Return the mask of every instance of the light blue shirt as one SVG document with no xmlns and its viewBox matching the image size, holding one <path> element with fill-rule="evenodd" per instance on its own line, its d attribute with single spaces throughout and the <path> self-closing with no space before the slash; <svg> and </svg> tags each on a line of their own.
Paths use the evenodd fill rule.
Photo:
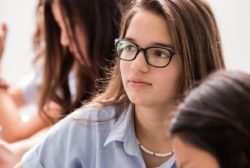
<svg viewBox="0 0 250 168">
<path fill-rule="evenodd" d="M 144 168 L 146 167 L 138 144 L 135 136 L 132 106 L 130 105 L 128 109 L 122 113 L 119 117 L 114 117 L 118 112 L 119 108 L 115 107 L 98 108 L 88 107 L 81 108 L 76 111 L 58 123 L 50 132 L 43 142 L 24 155 L 22 159 L 22 164 L 23 168 L 78 168 L 82 167 L 87 168 Z M 173 155 L 169 160 L 162 164 L 159 168 L 175 168 L 175 159 Z"/>
</svg>

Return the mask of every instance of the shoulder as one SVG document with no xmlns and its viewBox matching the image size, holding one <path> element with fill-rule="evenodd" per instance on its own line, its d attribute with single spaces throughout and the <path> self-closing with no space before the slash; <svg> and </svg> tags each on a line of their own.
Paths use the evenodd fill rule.
<svg viewBox="0 0 250 168">
<path fill-rule="evenodd" d="M 114 124 L 116 119 L 114 118 L 116 111 L 116 107 L 111 106 L 102 108 L 92 106 L 90 107 L 86 106 L 78 109 L 62 120 L 57 123 L 49 132 L 48 136 L 44 140 L 44 141 L 25 156 L 22 161 L 24 165 L 30 162 L 35 162 L 45 165 L 52 165 L 56 167 L 64 166 L 66 165 L 61 165 L 62 163 L 56 160 L 58 154 L 60 153 L 60 157 L 65 160 L 64 164 L 68 164 L 66 167 L 73 167 L 76 165 L 68 165 L 74 163 L 71 161 L 80 156 L 83 156 L 79 162 L 88 162 L 90 156 L 93 151 L 93 147 L 103 144 L 112 128 Z M 84 152 L 85 153 L 89 153 L 88 157 Z M 29 159 L 34 157 L 37 159 Z"/>
<path fill-rule="evenodd" d="M 87 105 L 89 106 L 84 106 L 78 109 L 72 113 L 68 116 L 67 115 L 66 119 L 76 119 L 76 121 L 84 120 L 95 121 L 101 121 L 113 118 L 119 110 L 120 109 L 116 106 L 111 106 L 103 107 L 95 105 Z"/>
<path fill-rule="evenodd" d="M 53 136 L 53 139 L 60 139 L 67 134 L 72 134 L 65 139 L 65 136 L 63 141 L 64 143 L 66 139 L 70 140 L 71 137 L 74 141 L 76 137 L 81 138 L 84 138 L 84 140 L 87 140 L 87 134 L 92 133 L 98 134 L 100 129 L 105 128 L 112 127 L 112 126 L 116 119 L 115 120 L 115 116 L 117 109 L 117 108 L 113 106 L 105 107 L 89 106 L 85 106 L 87 107 L 82 107 L 78 109 L 56 124 L 51 130 L 48 137 Z M 72 135 L 76 136 L 72 138 Z"/>
</svg>

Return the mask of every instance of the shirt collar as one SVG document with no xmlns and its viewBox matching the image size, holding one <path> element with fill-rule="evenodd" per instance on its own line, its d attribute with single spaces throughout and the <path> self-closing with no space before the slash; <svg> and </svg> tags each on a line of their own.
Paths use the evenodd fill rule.
<svg viewBox="0 0 250 168">
<path fill-rule="evenodd" d="M 137 139 L 135 135 L 134 120 L 134 115 L 133 106 L 134 105 L 130 104 L 127 109 L 123 111 L 123 112 L 120 116 L 117 121 L 114 125 L 107 138 L 104 144 L 104 147 L 111 143 L 116 141 L 121 142 L 123 142 L 123 144 L 125 152 L 129 154 L 130 155 L 134 155 L 142 157 L 139 145 L 138 144 Z M 171 158 L 160 166 L 160 168 L 175 168 L 175 158 L 174 154 Z"/>
<path fill-rule="evenodd" d="M 175 161 L 176 159 L 174 154 L 173 156 L 172 156 L 165 162 L 159 167 L 161 168 L 176 168 Z"/>
<path fill-rule="evenodd" d="M 109 134 L 104 144 L 104 147 L 108 145 L 110 143 L 116 141 L 123 142 L 124 144 L 124 148 L 127 153 L 131 155 L 135 155 L 140 153 L 139 145 L 138 145 L 135 134 L 134 123 L 134 117 L 133 106 L 134 105 L 130 104 L 127 109 L 123 111 L 116 123 L 114 124 L 113 128 Z"/>
</svg>

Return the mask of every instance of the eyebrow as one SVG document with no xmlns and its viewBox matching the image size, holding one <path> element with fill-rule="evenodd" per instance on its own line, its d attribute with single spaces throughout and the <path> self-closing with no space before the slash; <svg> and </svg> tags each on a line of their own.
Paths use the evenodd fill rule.
<svg viewBox="0 0 250 168">
<path fill-rule="evenodd" d="M 173 46 L 169 44 L 159 43 L 155 42 L 157 43 L 152 43 L 153 46 L 157 46 L 161 47 L 174 49 L 174 47 Z M 127 40 L 137 44 L 138 45 L 136 42 L 136 40 L 133 40 L 135 39 L 129 37 L 125 37 L 124 40 Z"/>
</svg>

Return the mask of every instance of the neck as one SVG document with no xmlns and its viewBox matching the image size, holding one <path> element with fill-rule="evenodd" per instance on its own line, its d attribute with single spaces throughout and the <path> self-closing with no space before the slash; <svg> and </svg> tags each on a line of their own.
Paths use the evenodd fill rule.
<svg viewBox="0 0 250 168">
<path fill-rule="evenodd" d="M 167 132 L 168 131 L 168 127 L 171 116 L 171 112 L 172 112 L 175 106 L 169 106 L 169 108 L 161 109 L 152 109 L 141 107 L 136 106 L 135 109 L 135 131 L 137 138 L 142 145 L 151 150 L 156 152 L 160 152 L 163 153 L 171 151 L 171 142 Z"/>
</svg>

